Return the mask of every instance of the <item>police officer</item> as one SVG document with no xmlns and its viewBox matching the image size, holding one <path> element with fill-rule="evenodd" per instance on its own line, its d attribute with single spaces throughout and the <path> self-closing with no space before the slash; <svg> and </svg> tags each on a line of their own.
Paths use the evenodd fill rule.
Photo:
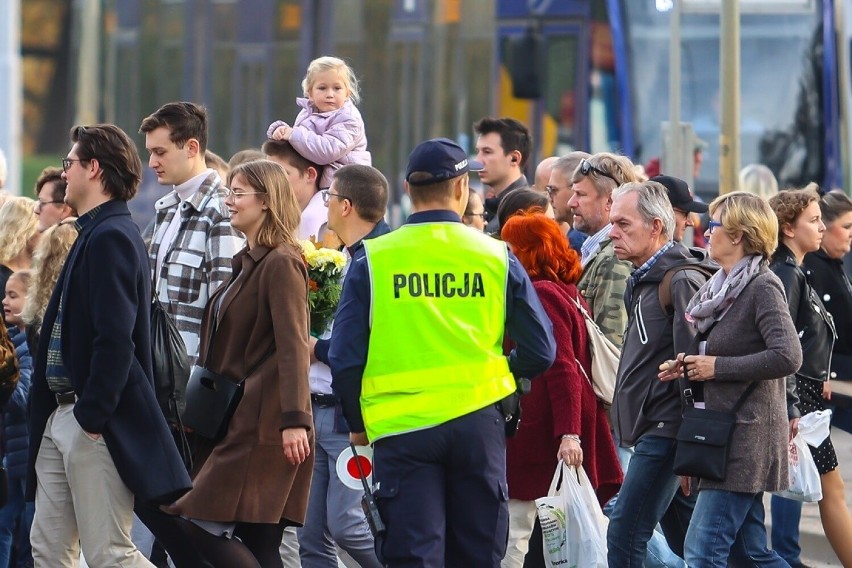
<svg viewBox="0 0 852 568">
<path fill-rule="evenodd" d="M 468 160 L 463 149 L 448 139 L 433 139 L 418 145 L 410 155 L 405 181 L 414 211 L 401 229 L 366 242 L 349 269 L 332 336 L 329 356 L 335 392 L 339 395 L 356 444 L 373 443 L 375 495 L 388 532 L 375 543 L 380 560 L 390 567 L 498 567 L 505 552 L 508 527 L 504 423 L 499 401 L 516 391 L 515 377 L 533 377 L 548 369 L 556 356 L 552 329 L 525 272 L 503 243 L 467 228 L 460 221 L 469 195 L 468 171 L 481 169 L 481 164 Z M 517 345 L 506 358 L 502 350 L 504 330 Z"/>
</svg>

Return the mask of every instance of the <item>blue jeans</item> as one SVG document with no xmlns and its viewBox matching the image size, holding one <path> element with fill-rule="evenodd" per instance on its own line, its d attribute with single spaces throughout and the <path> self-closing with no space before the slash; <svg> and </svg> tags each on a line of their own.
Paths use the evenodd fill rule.
<svg viewBox="0 0 852 568">
<path fill-rule="evenodd" d="M 29 540 L 29 530 L 32 520 L 31 514 L 28 523 L 24 514 L 25 510 L 24 495 L 26 479 L 22 477 L 9 477 L 8 482 L 8 503 L 0 509 L 0 567 L 8 567 L 10 561 L 13 542 L 15 541 L 15 529 L 18 525 L 20 518 L 20 530 L 17 544 L 20 546 L 23 539 L 25 538 L 28 546 Z M 27 545 L 27 550 L 19 551 L 18 565 L 24 565 L 26 560 L 32 563 L 31 553 Z M 34 507 L 30 507 L 30 511 L 34 511 Z"/>
<path fill-rule="evenodd" d="M 649 540 L 654 536 L 654 530 L 669 506 L 679 486 L 679 481 L 672 471 L 675 443 L 674 439 L 647 435 L 637 442 L 619 494 L 611 514 L 607 536 L 609 565 L 624 568 L 641 568 L 646 560 Z"/>
<path fill-rule="evenodd" d="M 380 568 L 374 547 L 374 541 L 360 504 L 363 491 L 350 489 L 341 482 L 336 472 L 337 457 L 349 446 L 349 434 L 335 431 L 335 407 L 320 406 L 314 402 L 312 406 L 316 440 L 314 468 L 308 505 L 304 527 L 297 529 L 301 564 L 303 568 L 338 568 L 336 543 L 364 568 Z"/>
<path fill-rule="evenodd" d="M 686 568 L 685 562 L 671 550 L 665 538 L 659 531 L 655 530 L 647 545 L 647 555 L 644 564 L 644 568 Z M 624 448 L 616 444 L 617 453 L 623 472 L 627 471 L 633 452 L 633 448 Z M 618 498 L 618 493 L 603 506 L 603 511 L 606 516 L 610 517 Z"/>
<path fill-rule="evenodd" d="M 799 542 L 799 527 L 802 510 L 802 502 L 774 495 L 771 498 L 771 541 L 773 550 L 787 562 L 792 565 L 800 563 L 801 548 Z"/>
<path fill-rule="evenodd" d="M 750 494 L 711 489 L 700 490 L 687 535 L 685 546 L 685 560 L 690 568 L 725 568 L 729 565 L 729 556 L 739 566 L 789 568 L 789 564 L 767 547 L 767 536 L 764 522 L 763 493 Z"/>
</svg>

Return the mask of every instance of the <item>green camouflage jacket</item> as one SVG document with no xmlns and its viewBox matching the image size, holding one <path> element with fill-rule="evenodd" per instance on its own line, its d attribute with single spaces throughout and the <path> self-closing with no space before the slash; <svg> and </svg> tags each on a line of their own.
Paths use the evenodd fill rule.
<svg viewBox="0 0 852 568">
<path fill-rule="evenodd" d="M 591 311 L 591 315 L 605 336 L 620 348 L 627 321 L 627 314 L 624 303 L 624 294 L 632 268 L 630 262 L 617 260 L 611 242 L 608 238 L 600 243 L 600 250 L 587 264 L 578 283 L 579 290 L 585 299 Z"/>
</svg>

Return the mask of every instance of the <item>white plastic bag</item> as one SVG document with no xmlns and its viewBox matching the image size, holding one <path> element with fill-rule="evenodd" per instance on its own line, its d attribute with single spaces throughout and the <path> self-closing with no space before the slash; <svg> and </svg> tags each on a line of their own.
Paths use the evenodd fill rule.
<svg viewBox="0 0 852 568">
<path fill-rule="evenodd" d="M 561 460 L 557 467 L 547 497 L 536 499 L 536 507 L 542 530 L 545 562 L 548 568 L 607 568 L 606 534 L 608 521 L 602 512 L 590 482 L 583 468 L 568 467 Z"/>
<path fill-rule="evenodd" d="M 830 433 L 830 410 L 811 412 L 800 419 L 797 434 L 789 444 L 789 489 L 775 493 L 781 496 L 795 500 L 807 502 L 819 502 L 822 498 L 822 494 L 820 476 L 811 452 L 808 446 L 819 447 Z"/>
</svg>

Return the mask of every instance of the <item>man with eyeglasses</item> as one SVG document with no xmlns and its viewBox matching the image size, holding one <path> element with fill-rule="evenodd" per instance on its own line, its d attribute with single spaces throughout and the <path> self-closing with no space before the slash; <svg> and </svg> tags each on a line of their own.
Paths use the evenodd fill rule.
<svg viewBox="0 0 852 568">
<path fill-rule="evenodd" d="M 56 167 L 50 166 L 43 169 L 36 182 L 35 189 L 37 200 L 34 211 L 39 223 L 39 231 L 43 232 L 52 226 L 58 225 L 63 220 L 70 217 L 76 216 L 76 212 L 65 202 L 66 182 L 62 177 L 63 169 Z"/>
<path fill-rule="evenodd" d="M 330 327 L 319 339 L 311 338 L 312 353 L 309 377 L 316 439 L 314 469 L 306 519 L 303 527 L 298 530 L 299 554 L 302 568 L 320 568 L 335 565 L 337 559 L 333 549 L 335 543 L 347 553 L 363 568 L 377 568 L 381 566 L 376 556 L 373 539 L 360 503 L 363 491 L 351 489 L 344 485 L 336 473 L 336 463 L 342 452 L 349 447 L 349 428 L 342 416 L 340 400 L 332 388 L 332 376 L 328 364 L 331 331 Z M 371 166 L 350 164 L 335 171 L 329 188 L 321 192 L 328 211 L 328 227 L 338 235 L 345 245 L 349 259 L 363 248 L 364 241 L 389 233 L 391 229 L 384 220 L 388 198 L 388 183 L 383 174 Z M 344 274 L 350 266 L 348 262 Z"/>
<path fill-rule="evenodd" d="M 138 228 L 133 222 L 126 202 L 135 196 L 141 177 L 141 162 L 135 146 L 124 131 L 109 125 L 77 126 L 71 132 L 72 147 L 63 163 L 67 203 L 81 215 L 74 224 L 80 233 L 70 251 L 45 312 L 30 394 L 30 452 L 28 476 L 28 500 L 35 496 L 36 509 L 31 538 L 35 567 L 77 567 L 81 549 L 91 566 L 153 567 L 130 540 L 134 500 L 159 504 L 170 503 L 191 488 L 191 482 L 158 405 L 152 378 L 150 320 L 150 272 L 145 247 Z"/>
<path fill-rule="evenodd" d="M 665 175 L 659 175 L 649 179 L 664 186 L 675 214 L 675 227 L 673 238 L 676 242 L 682 242 L 687 227 L 694 227 L 693 214 L 702 214 L 708 212 L 708 205 L 695 200 L 686 182 L 676 177 Z"/>
<path fill-rule="evenodd" d="M 556 221 L 560 223 L 566 233 L 571 247 L 579 253 L 587 235 L 574 227 L 574 217 L 572 209 L 567 205 L 573 193 L 572 176 L 580 161 L 590 157 L 588 153 L 580 151 L 573 151 L 564 156 L 559 158 L 553 164 L 545 188 L 550 199 L 554 212 Z"/>
<path fill-rule="evenodd" d="M 633 164 L 628 158 L 610 153 L 599 153 L 580 161 L 571 178 L 573 193 L 566 204 L 574 214 L 574 227 L 589 235 L 581 247 L 581 261 L 585 270 L 577 286 L 589 305 L 593 318 L 606 336 L 617 346 L 621 345 L 627 317 L 623 302 L 623 294 L 632 268 L 628 262 L 618 260 L 614 253 L 609 234 L 611 227 L 609 220 L 613 190 L 624 183 L 637 180 Z"/>
</svg>

